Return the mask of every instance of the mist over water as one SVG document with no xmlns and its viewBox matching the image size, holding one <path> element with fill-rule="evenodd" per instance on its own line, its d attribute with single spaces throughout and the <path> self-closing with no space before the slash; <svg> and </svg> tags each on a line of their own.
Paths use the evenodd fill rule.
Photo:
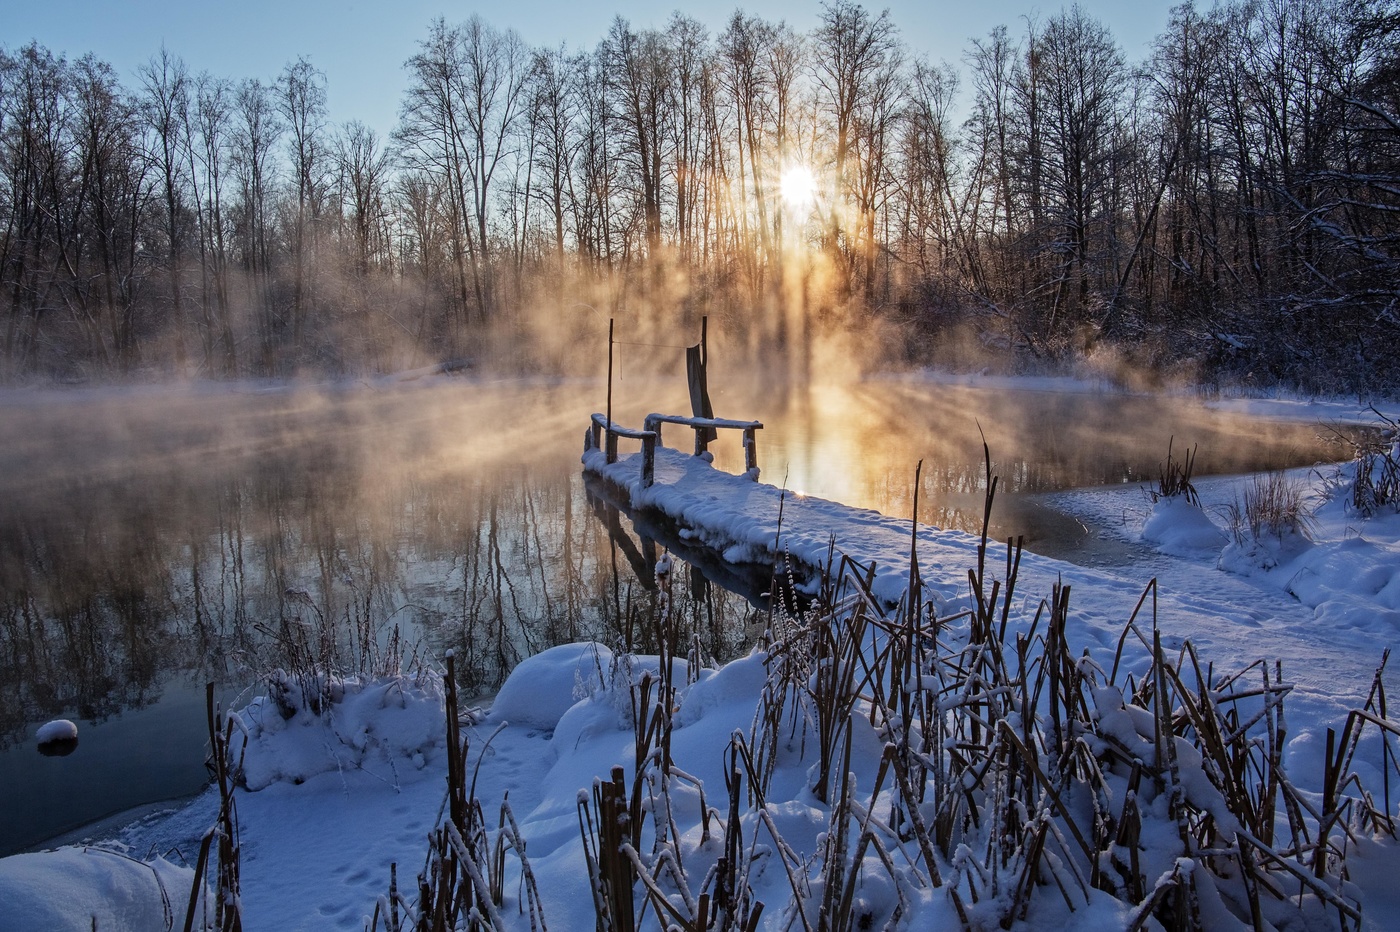
<svg viewBox="0 0 1400 932">
<path fill-rule="evenodd" d="M 508 381 L 434 380 L 309 388 L 260 385 L 8 393 L 0 411 L 0 652 L 0 779 L 16 799 L 47 792 L 63 802 L 49 813 L 0 808 L 0 855 L 134 803 L 192 791 L 203 783 L 201 686 L 212 679 L 232 698 L 299 649 L 367 670 L 457 649 L 459 674 L 467 690 L 490 691 L 520 658 L 557 642 L 589 638 L 646 649 L 650 633 L 635 622 L 654 596 L 655 546 L 587 497 L 578 460 L 589 413 L 606 406 L 602 380 Z M 764 482 L 901 516 L 910 513 L 915 462 L 924 460 L 921 521 L 975 531 L 980 523 L 984 436 L 1006 496 L 995 534 L 1028 533 L 1032 550 L 1039 545 L 1035 528 L 1018 527 L 1017 497 L 1074 486 L 1153 480 L 1172 436 L 1178 450 L 1197 443 L 1199 472 L 1238 472 L 1304 464 L 1335 456 L 1312 426 L 1256 423 L 1211 413 L 1187 401 L 1142 396 L 1021 392 L 961 388 L 898 380 L 792 385 L 714 375 L 710 381 L 717 416 L 763 420 L 757 447 Z M 755 611 L 749 601 L 684 568 L 675 597 L 706 654 L 721 658 L 746 649 Z M 644 376 L 631 364 L 617 367 L 614 418 L 639 427 L 646 412 L 688 410 L 681 381 Z M 59 715 L 79 719 L 82 742 L 71 758 L 40 761 L 31 743 L 35 727 Z M 739 472 L 743 455 L 735 439 L 723 437 L 714 447 L 717 466 Z M 689 431 L 672 427 L 666 444 L 688 450 Z"/>
</svg>

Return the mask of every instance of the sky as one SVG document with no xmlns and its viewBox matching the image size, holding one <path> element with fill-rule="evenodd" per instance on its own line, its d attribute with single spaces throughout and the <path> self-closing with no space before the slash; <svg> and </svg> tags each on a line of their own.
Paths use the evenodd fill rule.
<svg viewBox="0 0 1400 932">
<path fill-rule="evenodd" d="M 137 87 L 136 71 L 163 47 L 184 60 L 194 74 L 203 71 L 235 79 L 250 77 L 272 80 L 287 63 L 302 55 L 327 75 L 329 120 L 338 124 L 357 118 L 386 137 L 395 124 L 406 81 L 403 66 L 436 17 L 462 22 L 476 12 L 498 28 L 513 28 L 532 46 L 591 48 L 605 35 L 613 17 L 620 15 L 637 28 L 662 27 L 677 8 L 718 32 L 738 5 L 709 2 L 522 0 L 491 6 L 446 3 L 441 0 L 401 0 L 374 3 L 363 0 L 222 0 L 0 0 L 0 45 L 9 51 L 33 41 L 73 59 L 90 52 L 113 65 L 129 87 Z M 895 0 L 887 6 L 908 47 L 916 54 L 958 64 L 970 38 L 984 36 L 998 23 L 1020 32 L 1025 15 L 1053 16 L 1063 5 L 1029 0 Z M 1080 7 L 1110 28 L 1131 63 L 1145 57 L 1153 37 L 1165 27 L 1173 0 L 1081 0 Z M 744 12 L 806 31 L 817 24 L 822 6 L 815 0 L 744 0 Z M 887 8 L 877 3 L 867 3 L 872 12 Z"/>
</svg>

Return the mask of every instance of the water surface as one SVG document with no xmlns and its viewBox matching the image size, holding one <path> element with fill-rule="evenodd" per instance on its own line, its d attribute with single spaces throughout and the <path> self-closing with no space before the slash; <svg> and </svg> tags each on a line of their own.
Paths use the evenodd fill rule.
<svg viewBox="0 0 1400 932">
<path fill-rule="evenodd" d="M 465 689 L 488 694 L 519 659 L 552 644 L 588 637 L 644 651 L 653 641 L 656 546 L 587 495 L 578 464 L 588 414 L 606 405 L 600 382 L 490 383 L 463 381 L 309 389 L 210 388 L 8 393 L 0 411 L 0 699 L 0 856 L 128 806 L 191 792 L 205 781 L 203 683 L 217 682 L 224 702 L 236 702 L 264 670 L 327 661 L 365 672 L 435 660 L 453 646 Z M 976 531 L 981 525 L 985 443 L 1002 490 L 993 535 L 1026 534 L 1030 549 L 1073 558 L 1091 538 L 1076 524 L 1037 505 L 1036 494 L 1073 487 L 1154 480 L 1171 439 L 1177 451 L 1195 445 L 1201 473 L 1235 473 L 1301 465 L 1345 455 L 1324 441 L 1325 429 L 1224 416 L 1182 399 L 973 389 L 877 380 L 852 386 L 721 388 L 713 393 L 717 415 L 763 420 L 757 448 L 764 481 L 904 517 L 911 511 L 915 463 L 923 460 L 922 522 Z M 735 595 L 682 565 L 671 593 L 692 649 L 720 660 L 746 648 L 763 617 L 752 592 Z M 639 426 L 645 412 L 685 410 L 682 387 L 621 378 L 614 390 L 615 418 Z M 68 758 L 42 758 L 33 747 L 34 729 L 60 715 L 80 723 L 80 747 Z M 714 447 L 719 468 L 742 468 L 737 437 L 723 437 Z M 667 444 L 689 448 L 688 431 L 668 426 Z"/>
</svg>

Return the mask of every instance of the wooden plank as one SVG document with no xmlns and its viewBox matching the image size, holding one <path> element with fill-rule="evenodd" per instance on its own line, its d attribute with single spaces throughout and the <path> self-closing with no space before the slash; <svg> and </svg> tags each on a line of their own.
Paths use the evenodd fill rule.
<svg viewBox="0 0 1400 932">
<path fill-rule="evenodd" d="M 709 427 L 719 429 L 745 430 L 750 429 L 762 429 L 763 423 L 750 420 L 746 421 L 718 418 L 703 418 L 678 415 L 670 415 L 653 413 L 648 415 L 645 420 L 649 427 L 653 423 L 659 424 L 668 423 L 688 426 L 693 428 L 700 427 Z"/>
</svg>

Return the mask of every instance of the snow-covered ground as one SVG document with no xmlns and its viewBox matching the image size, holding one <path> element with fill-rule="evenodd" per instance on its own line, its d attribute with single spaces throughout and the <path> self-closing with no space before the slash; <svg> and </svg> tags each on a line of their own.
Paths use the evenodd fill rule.
<svg viewBox="0 0 1400 932">
<path fill-rule="evenodd" d="M 1071 586 L 1067 642 L 1106 669 L 1149 580 L 1156 579 L 1156 621 L 1169 647 L 1188 639 L 1220 671 L 1240 669 L 1257 659 L 1278 660 L 1292 691 L 1287 700 L 1288 773 L 1295 784 L 1319 791 L 1326 734 L 1364 701 L 1383 652 L 1400 637 L 1400 515 L 1389 509 L 1366 519 L 1349 510 L 1337 493 L 1347 474 L 1329 466 L 1288 475 L 1306 491 L 1309 536 L 1236 540 L 1229 519 L 1251 477 L 1199 479 L 1200 509 L 1177 501 L 1154 503 L 1142 488 L 1125 486 L 1057 494 L 1051 503 L 1138 549 L 1141 558 L 1125 568 L 1085 567 L 1025 554 L 1014 613 L 1029 618 L 1058 582 Z M 400 889 L 412 900 L 432 829 L 442 820 L 447 741 L 439 723 L 441 692 L 422 680 L 351 683 L 326 716 L 309 715 L 283 678 L 285 717 L 267 700 L 242 711 L 237 718 L 249 740 L 245 770 L 252 791 L 238 793 L 244 928 L 360 930 L 389 886 L 390 863 L 397 863 Z M 631 771 L 635 752 L 627 689 L 658 661 L 617 655 L 606 645 L 570 645 L 520 663 L 488 712 L 470 717 L 468 773 L 493 831 L 502 799 L 518 821 L 541 897 L 544 925 L 554 932 L 594 929 L 594 902 L 580 830 L 580 800 L 617 765 Z M 730 736 L 751 730 L 768 675 L 760 652 L 713 669 L 677 667 L 672 759 L 704 787 L 708 809 L 724 813 Z M 766 906 L 761 929 L 802 928 L 802 918 L 787 908 L 795 885 L 790 871 L 812 869 L 827 838 L 831 809 L 811 792 L 811 740 L 780 760 L 766 801 L 767 823 L 746 815 L 745 839 L 770 851 L 752 886 Z M 782 530 L 790 547 L 824 551 L 831 536 L 877 562 L 877 594 L 893 598 L 907 574 L 908 522 L 788 497 Z M 769 486 L 720 482 L 668 506 L 664 481 L 650 495 L 653 504 L 689 513 L 704 542 L 744 557 L 779 533 Z M 128 827 L 110 842 L 132 857 L 192 862 L 202 836 L 214 822 L 217 800 L 210 795 Z M 1391 845 L 1360 837 L 1349 877 L 1368 929 L 1400 929 L 1400 892 L 1392 881 L 1400 861 Z M 977 558 L 975 538 L 927 529 L 920 539 L 921 572 L 943 617 L 967 608 L 967 572 Z M 75 854 L 0 859 L 0 928 L 26 928 L 39 903 L 55 900 L 35 858 L 76 858 Z M 1127 923 L 1127 908 L 1110 897 L 1092 897 L 1067 913 L 1059 894 L 1041 896 L 1021 928 L 1115 929 Z M 872 910 L 908 893 L 910 928 L 958 922 L 952 902 L 939 890 L 884 890 L 880 874 L 869 874 L 858 889 Z M 690 859 L 684 870 L 698 882 L 717 855 L 697 794 L 677 791 L 672 816 Z M 91 856 L 68 883 L 129 892 L 125 857 L 104 874 Z M 855 732 L 852 767 L 866 787 L 882 747 L 873 732 Z M 532 927 L 514 880 L 501 916 L 511 929 Z M 66 896 L 73 928 L 87 928 L 92 896 Z M 1379 786 L 1381 761 L 1358 757 L 1351 766 L 1366 786 Z M 1248 917 L 1215 916 L 1212 928 L 1247 927 Z M 170 881 L 146 894 L 144 909 L 156 909 Z M 913 849 L 893 854 L 901 866 L 918 861 Z M 667 460 L 662 471 L 693 467 Z"/>
</svg>

